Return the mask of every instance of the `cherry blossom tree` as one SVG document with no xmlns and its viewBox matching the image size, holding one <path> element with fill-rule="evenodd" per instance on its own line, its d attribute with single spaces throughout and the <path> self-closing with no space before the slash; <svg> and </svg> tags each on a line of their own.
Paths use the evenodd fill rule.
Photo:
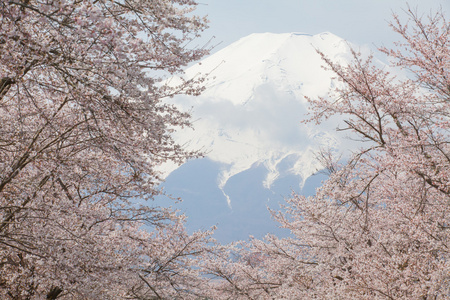
<svg viewBox="0 0 450 300">
<path fill-rule="evenodd" d="M 395 50 L 380 49 L 392 58 L 397 66 L 408 72 L 409 79 L 391 74 L 387 68 L 376 67 L 371 57 L 367 58 L 354 51 L 354 62 L 347 66 L 339 65 L 323 55 L 326 63 L 343 85 L 325 97 L 311 101 L 313 111 L 311 121 L 319 121 L 340 114 L 345 121 L 345 127 L 339 129 L 352 132 L 364 142 L 348 162 L 339 164 L 327 155 L 322 155 L 330 172 L 329 178 L 313 197 L 293 195 L 282 212 L 274 212 L 274 217 L 286 228 L 290 229 L 292 237 L 283 239 L 268 235 L 263 241 L 255 239 L 226 248 L 222 252 L 209 252 L 203 270 L 216 279 L 210 296 L 221 299 L 450 299 L 450 58 L 450 24 L 441 11 L 425 19 L 408 9 L 409 22 L 404 25 L 396 15 L 391 27 L 404 38 Z"/>
<path fill-rule="evenodd" d="M 175 94 L 199 94 L 201 79 L 183 80 L 176 86 L 163 84 L 166 77 L 182 73 L 182 67 L 204 55 L 208 50 L 191 44 L 206 27 L 206 20 L 195 15 L 196 2 L 192 0 L 1 0 L 0 8 L 0 299 L 119 299 L 143 299 L 185 297 L 194 297 L 203 283 L 192 264 L 192 258 L 201 253 L 210 233 L 202 231 L 188 236 L 183 225 L 183 217 L 172 210 L 151 205 L 152 197 L 160 193 L 158 166 L 167 161 L 178 163 L 197 154 L 185 151 L 171 139 L 170 133 L 178 127 L 189 125 L 188 115 L 165 103 L 164 99 Z"/>
</svg>

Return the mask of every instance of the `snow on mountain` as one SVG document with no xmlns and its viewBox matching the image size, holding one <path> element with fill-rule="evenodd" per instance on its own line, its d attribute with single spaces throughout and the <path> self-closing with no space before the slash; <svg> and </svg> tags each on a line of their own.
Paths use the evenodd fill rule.
<svg viewBox="0 0 450 300">
<path fill-rule="evenodd" d="M 333 122 L 317 127 L 312 124 L 304 124 L 299 122 L 306 118 L 308 105 L 304 96 L 312 97 L 325 96 L 336 83 L 331 72 L 322 68 L 323 62 L 317 51 L 318 49 L 334 61 L 346 63 L 351 58 L 348 43 L 342 39 L 330 33 L 312 35 L 297 33 L 275 34 L 269 33 L 248 35 L 186 70 L 187 78 L 209 73 L 205 92 L 199 97 L 178 96 L 173 101 L 183 109 L 192 111 L 194 130 L 188 129 L 177 132 L 175 136 L 176 140 L 192 149 L 202 149 L 210 160 L 220 165 L 220 171 L 217 177 L 217 184 L 227 198 L 228 204 L 232 206 L 234 199 L 230 199 L 224 189 L 230 178 L 255 166 L 263 166 L 266 171 L 263 182 L 265 188 L 270 189 L 280 176 L 288 174 L 298 176 L 298 185 L 302 186 L 306 179 L 322 167 L 315 159 L 316 154 L 321 148 L 344 149 L 343 140 L 334 133 L 337 124 Z M 167 174 L 175 169 L 168 167 Z"/>
<path fill-rule="evenodd" d="M 243 105 L 255 98 L 255 88 L 266 83 L 273 83 L 280 91 L 290 91 L 300 98 L 305 94 L 316 93 L 322 93 L 329 90 L 329 81 L 331 73 L 325 71 L 321 68 L 323 62 L 316 50 L 320 50 L 332 59 L 338 61 L 349 59 L 347 42 L 331 33 L 324 33 L 316 35 L 298 33 L 276 34 L 268 33 L 253 34 L 243 38 L 204 60 L 186 71 L 188 77 L 201 73 L 203 74 L 211 72 L 214 77 L 207 85 L 207 89 L 202 96 L 214 99 L 226 99 L 235 105 Z"/>
</svg>

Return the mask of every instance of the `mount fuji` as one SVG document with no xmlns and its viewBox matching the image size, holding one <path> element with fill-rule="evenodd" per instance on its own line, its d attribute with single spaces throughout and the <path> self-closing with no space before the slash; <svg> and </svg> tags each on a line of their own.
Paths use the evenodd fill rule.
<svg viewBox="0 0 450 300">
<path fill-rule="evenodd" d="M 315 98 L 327 95 L 339 82 L 333 78 L 333 73 L 323 68 L 324 63 L 317 51 L 321 52 L 334 61 L 345 64 L 352 58 L 348 42 L 330 33 L 311 35 L 300 33 L 273 34 L 264 33 L 248 35 L 186 70 L 187 77 L 207 75 L 205 91 L 198 97 L 178 96 L 173 99 L 174 104 L 183 110 L 192 112 L 193 129 L 184 129 L 174 134 L 175 140 L 189 149 L 201 149 L 206 158 L 192 160 L 179 167 L 165 165 L 166 180 L 164 186 L 166 193 L 182 198 L 181 209 L 188 217 L 188 228 L 192 230 L 218 225 L 216 237 L 219 241 L 226 242 L 247 238 L 250 234 L 259 237 L 268 232 L 285 235 L 271 219 L 267 208 L 278 209 L 284 197 L 289 197 L 292 191 L 311 195 L 325 177 L 312 176 L 324 167 L 314 158 L 319 150 L 326 148 L 339 153 L 352 147 L 349 141 L 337 134 L 335 128 L 340 124 L 337 118 L 317 126 L 300 122 L 307 118 L 308 103 L 304 96 Z"/>
</svg>

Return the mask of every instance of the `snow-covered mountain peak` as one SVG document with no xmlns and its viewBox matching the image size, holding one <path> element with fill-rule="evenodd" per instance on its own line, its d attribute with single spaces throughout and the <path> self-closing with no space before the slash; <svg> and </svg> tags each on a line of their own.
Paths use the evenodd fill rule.
<svg viewBox="0 0 450 300">
<path fill-rule="evenodd" d="M 177 133 L 175 137 L 180 143 L 185 144 L 194 149 L 204 149 L 209 159 L 222 165 L 218 180 L 219 187 L 223 189 L 232 176 L 258 165 L 263 165 L 267 171 L 263 184 L 268 189 L 283 174 L 298 175 L 300 184 L 321 167 L 315 159 L 315 155 L 320 148 L 341 149 L 342 140 L 336 136 L 334 130 L 336 124 L 319 127 L 299 123 L 306 117 L 308 104 L 303 96 L 314 97 L 326 95 L 334 84 L 331 71 L 322 68 L 323 61 L 317 51 L 321 51 L 334 61 L 345 63 L 350 59 L 349 43 L 330 33 L 311 35 L 300 33 L 275 34 L 271 33 L 257 33 L 243 38 L 187 69 L 187 78 L 203 74 L 209 74 L 204 93 L 199 97 L 180 96 L 175 98 L 176 104 L 187 110 L 192 109 L 195 130 L 186 129 Z"/>
<path fill-rule="evenodd" d="M 252 98 L 256 87 L 266 83 L 274 83 L 281 89 L 288 90 L 299 95 L 303 94 L 316 94 L 318 90 L 309 90 L 312 86 L 321 91 L 329 89 L 328 82 L 321 79 L 332 76 L 320 67 L 324 63 L 316 51 L 319 50 L 325 53 L 331 58 L 337 60 L 348 57 L 348 46 L 346 41 L 330 33 L 323 33 L 315 35 L 296 33 L 275 34 L 271 33 L 256 33 L 243 38 L 223 49 L 187 70 L 188 77 L 208 73 L 209 78 L 204 96 L 211 96 L 215 98 L 223 98 L 231 100 L 235 104 L 245 104 Z M 302 86 L 307 89 L 300 94 Z"/>
</svg>

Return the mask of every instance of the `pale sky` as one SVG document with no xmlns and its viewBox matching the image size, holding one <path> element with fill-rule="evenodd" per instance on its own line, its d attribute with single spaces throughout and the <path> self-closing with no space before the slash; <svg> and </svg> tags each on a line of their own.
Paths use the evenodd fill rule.
<svg viewBox="0 0 450 300">
<path fill-rule="evenodd" d="M 405 16 L 401 9 L 407 9 L 407 1 L 411 8 L 417 8 L 420 13 L 428 14 L 430 10 L 435 11 L 440 7 L 450 14 L 450 0 L 310 0 L 199 0 L 198 14 L 208 14 L 210 21 L 210 28 L 203 35 L 205 41 L 215 35 L 214 44 L 220 43 L 213 52 L 218 50 L 243 37 L 253 33 L 270 32 L 277 33 L 300 32 L 314 34 L 328 31 L 357 45 L 367 45 L 374 49 L 382 45 L 389 46 L 400 37 L 394 33 L 387 24 L 392 18 L 392 12 Z"/>
</svg>

